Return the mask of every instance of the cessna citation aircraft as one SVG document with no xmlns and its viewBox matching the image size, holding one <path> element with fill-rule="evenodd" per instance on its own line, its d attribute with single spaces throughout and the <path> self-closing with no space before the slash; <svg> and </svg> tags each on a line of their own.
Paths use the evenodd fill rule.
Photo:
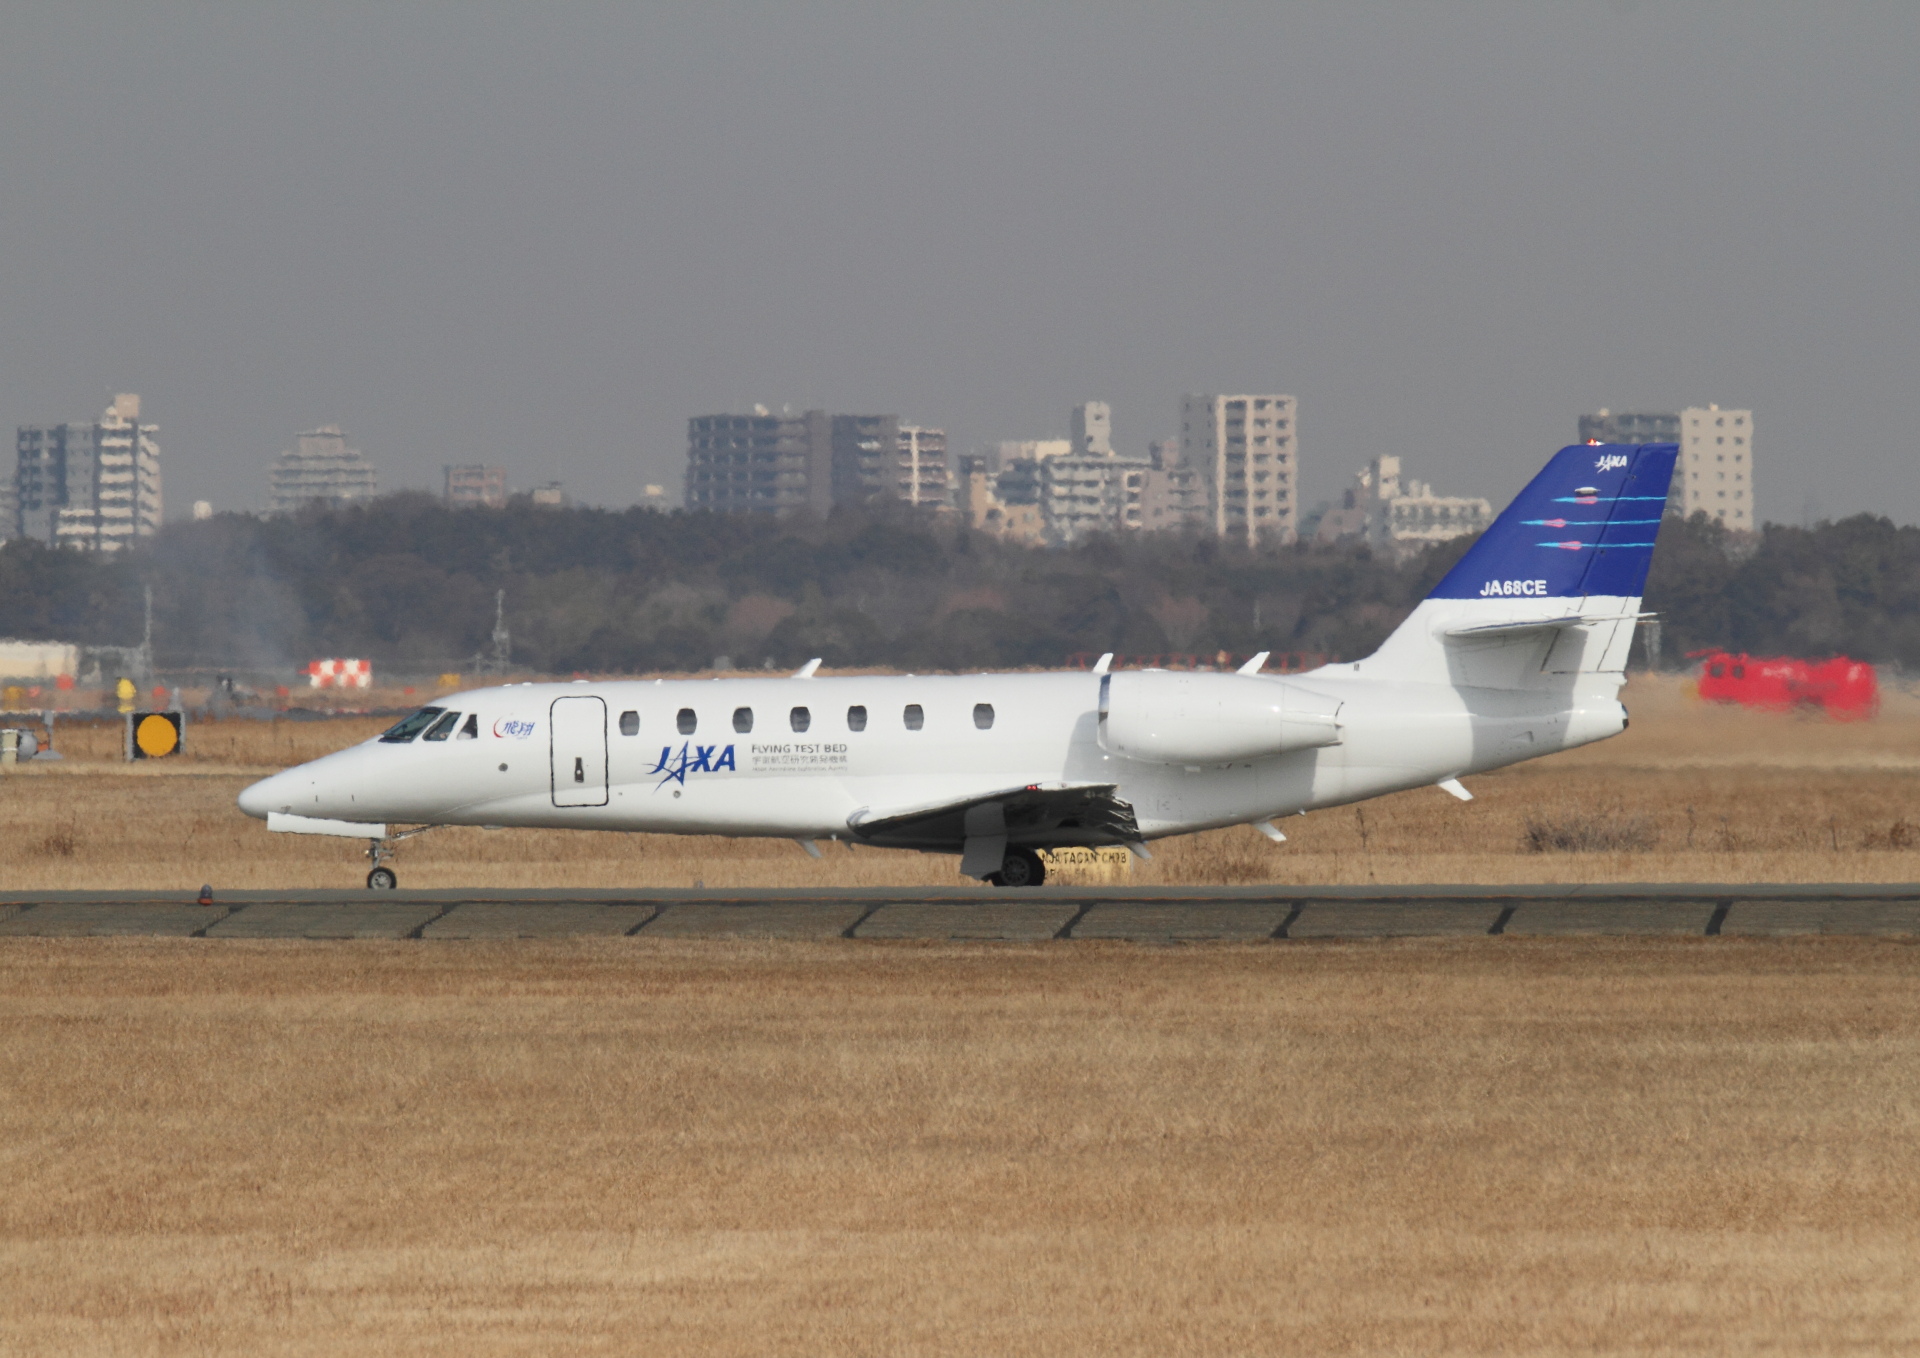
<svg viewBox="0 0 1920 1358">
<path fill-rule="evenodd" d="M 1142 858 L 1154 838 L 1249 823 L 1279 843 L 1275 818 L 1431 784 L 1468 800 L 1458 778 L 1613 736 L 1627 725 L 1618 693 L 1677 451 L 1675 445 L 1588 445 L 1563 448 L 1373 656 L 1283 677 L 1261 676 L 1262 655 L 1234 674 L 1133 671 L 1007 674 L 816 677 L 817 660 L 790 677 L 519 684 L 460 693 L 410 715 L 378 738 L 269 777 L 242 792 L 238 805 L 276 830 L 368 838 L 371 888 L 397 885 L 384 861 L 395 838 L 443 825 L 514 826 L 791 838 L 817 858 L 821 840 L 959 855 L 959 872 L 1001 886 L 1038 886 L 1045 874 L 1037 849 L 1125 844 Z"/>
</svg>

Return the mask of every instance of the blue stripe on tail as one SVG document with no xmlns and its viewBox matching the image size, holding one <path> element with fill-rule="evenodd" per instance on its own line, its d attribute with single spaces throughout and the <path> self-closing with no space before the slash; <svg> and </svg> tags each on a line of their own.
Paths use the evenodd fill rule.
<svg viewBox="0 0 1920 1358">
<path fill-rule="evenodd" d="M 1676 444 L 1618 445 L 1587 444 L 1564 447 L 1502 513 L 1429 596 L 1434 598 L 1467 599 L 1517 596 L 1569 598 L 1596 596 L 1638 597 L 1642 594 L 1678 451 Z"/>
</svg>

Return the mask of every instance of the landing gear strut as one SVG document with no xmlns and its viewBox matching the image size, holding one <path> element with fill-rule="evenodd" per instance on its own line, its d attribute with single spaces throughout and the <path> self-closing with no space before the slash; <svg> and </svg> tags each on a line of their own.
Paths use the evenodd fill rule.
<svg viewBox="0 0 1920 1358">
<path fill-rule="evenodd" d="M 1042 885 L 1046 875 L 1044 863 L 1034 850 L 1023 848 L 1016 848 L 1008 851 L 998 872 L 989 875 L 985 880 L 997 887 L 1036 887 Z"/>
<path fill-rule="evenodd" d="M 398 842 L 440 827 L 434 824 L 389 833 L 385 838 L 369 838 L 366 856 L 372 866 L 366 880 L 367 888 L 375 890 L 391 890 L 397 888 L 397 873 L 384 864 L 395 855 L 393 846 Z"/>
<path fill-rule="evenodd" d="M 367 888 L 375 890 L 391 890 L 397 888 L 397 875 L 394 870 L 384 865 L 384 861 L 393 856 L 393 849 L 383 839 L 370 839 L 367 851 L 367 857 L 373 866 L 366 879 Z"/>
</svg>

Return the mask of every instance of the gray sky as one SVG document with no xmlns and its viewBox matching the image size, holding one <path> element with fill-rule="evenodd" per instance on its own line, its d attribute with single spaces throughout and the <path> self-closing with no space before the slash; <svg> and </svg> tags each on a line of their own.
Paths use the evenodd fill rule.
<svg viewBox="0 0 1920 1358">
<path fill-rule="evenodd" d="M 1063 435 L 1073 401 L 1110 400 L 1122 452 L 1173 432 L 1182 391 L 1279 391 L 1298 395 L 1307 498 L 1330 497 L 1370 454 L 1402 453 L 1412 475 L 1503 502 L 1590 409 L 1752 405 L 1761 516 L 1789 522 L 1868 509 L 1920 520 L 1920 468 L 1910 401 L 1920 357 L 1920 100 L 1914 95 L 1920 7 L 1761 4 L 753 6 L 119 6 L 77 3 L 0 9 L 0 424 L 90 416 L 117 390 L 139 391 L 160 426 L 170 515 L 201 497 L 230 508 L 264 503 L 267 465 L 299 429 L 339 422 L 382 468 L 384 487 L 436 485 L 445 461 L 502 463 L 520 487 L 556 477 L 589 502 L 629 504 L 648 480 L 678 489 L 686 418 L 753 402 L 898 413 L 946 428 L 957 450 L 991 439 Z"/>
</svg>

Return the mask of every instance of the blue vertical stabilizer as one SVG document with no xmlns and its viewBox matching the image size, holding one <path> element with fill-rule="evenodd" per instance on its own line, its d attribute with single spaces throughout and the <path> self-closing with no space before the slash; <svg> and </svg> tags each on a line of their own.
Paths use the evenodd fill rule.
<svg viewBox="0 0 1920 1358">
<path fill-rule="evenodd" d="M 1637 598 L 1642 594 L 1678 451 L 1675 444 L 1617 445 L 1587 444 L 1564 447 L 1513 501 L 1428 597 L 1439 599 L 1480 599 L 1510 597 L 1576 598 L 1594 596 Z"/>
</svg>

